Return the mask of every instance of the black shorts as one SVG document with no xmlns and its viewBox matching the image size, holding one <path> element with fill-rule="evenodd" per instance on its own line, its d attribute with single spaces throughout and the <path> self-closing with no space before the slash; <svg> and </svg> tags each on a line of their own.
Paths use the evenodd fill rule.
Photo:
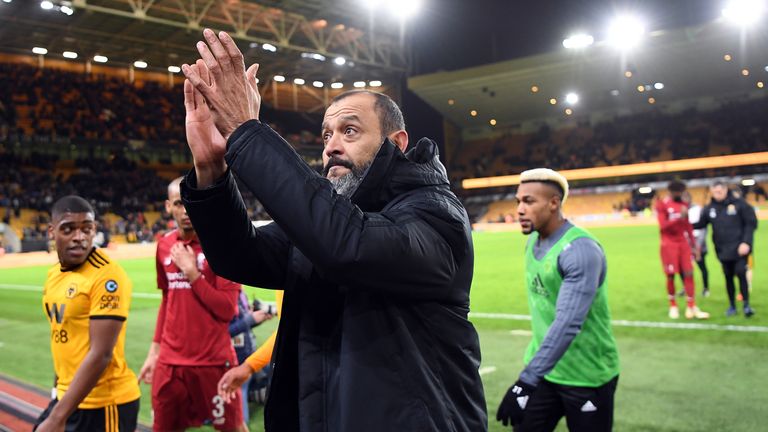
<svg viewBox="0 0 768 432">
<path fill-rule="evenodd" d="M 137 400 L 128 403 L 117 405 L 109 405 L 101 408 L 89 409 L 77 409 L 71 414 L 67 420 L 65 428 L 65 432 L 78 432 L 82 431 L 95 432 L 134 432 L 137 428 L 137 421 L 140 403 L 138 398 Z M 37 428 L 48 416 L 59 400 L 53 399 L 35 422 L 33 429 L 34 432 Z"/>
<path fill-rule="evenodd" d="M 614 396 L 618 380 L 617 376 L 610 381 L 597 388 L 561 385 L 542 380 L 536 391 L 531 397 L 525 410 L 523 421 L 514 428 L 514 432 L 524 432 L 533 431 L 537 432 L 554 430 L 561 418 L 565 415 L 568 428 L 570 432 L 599 432 L 612 430 L 614 405 Z"/>
</svg>

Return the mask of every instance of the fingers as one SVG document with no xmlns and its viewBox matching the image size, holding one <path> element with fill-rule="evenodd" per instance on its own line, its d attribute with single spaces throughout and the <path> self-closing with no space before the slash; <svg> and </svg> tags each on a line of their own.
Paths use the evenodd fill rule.
<svg viewBox="0 0 768 432">
<path fill-rule="evenodd" d="M 190 81 L 194 88 L 196 88 L 203 96 L 208 97 L 210 93 L 210 86 L 201 77 L 198 68 L 191 66 L 187 64 L 182 64 L 182 70 L 187 79 Z"/>
<path fill-rule="evenodd" d="M 199 74 L 205 83 L 206 82 L 209 86 L 211 85 L 210 74 L 210 73 L 206 64 L 202 59 L 198 59 L 195 64 L 195 65 Z"/>
<path fill-rule="evenodd" d="M 247 81 L 250 83 L 255 91 L 257 88 L 256 75 L 258 71 L 259 67 L 259 63 L 254 63 L 256 64 L 253 64 L 247 69 L 246 74 Z"/>
<path fill-rule="evenodd" d="M 190 112 L 196 110 L 195 94 L 196 90 L 188 78 L 184 82 L 184 104 L 186 112 Z"/>
<path fill-rule="evenodd" d="M 230 59 L 231 65 L 234 70 L 238 70 L 236 68 L 240 67 L 244 68 L 244 59 L 241 51 L 237 47 L 235 42 L 227 32 L 221 31 L 219 34 L 219 38 L 226 52 Z"/>
</svg>

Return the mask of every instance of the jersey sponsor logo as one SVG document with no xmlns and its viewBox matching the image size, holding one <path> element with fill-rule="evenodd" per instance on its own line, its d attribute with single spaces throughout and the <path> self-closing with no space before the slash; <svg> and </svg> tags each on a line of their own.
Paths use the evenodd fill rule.
<svg viewBox="0 0 768 432">
<path fill-rule="evenodd" d="M 119 308 L 120 299 L 120 295 L 107 294 L 103 294 L 100 299 L 99 309 L 101 310 L 108 309 L 113 310 Z"/>
<path fill-rule="evenodd" d="M 191 285 L 186 277 L 183 272 L 166 272 L 166 276 L 168 281 L 168 289 L 191 289 Z"/>
<path fill-rule="evenodd" d="M 541 295 L 547 297 L 549 296 L 549 294 L 544 286 L 544 285 L 539 274 L 537 274 L 533 279 L 531 283 L 530 288 L 533 293 Z"/>
<path fill-rule="evenodd" d="M 77 293 L 77 284 L 73 283 L 67 288 L 66 293 L 66 298 L 68 299 L 72 299 Z"/>
<path fill-rule="evenodd" d="M 112 293 L 116 292 L 118 288 L 118 283 L 114 280 L 108 280 L 105 284 L 105 288 L 107 292 Z"/>
<path fill-rule="evenodd" d="M 67 304 L 58 305 L 57 303 L 53 303 L 51 307 L 46 301 L 45 305 L 46 311 L 49 317 L 49 321 L 53 322 L 55 318 L 56 323 L 61 324 L 64 318 L 65 309 Z"/>
</svg>

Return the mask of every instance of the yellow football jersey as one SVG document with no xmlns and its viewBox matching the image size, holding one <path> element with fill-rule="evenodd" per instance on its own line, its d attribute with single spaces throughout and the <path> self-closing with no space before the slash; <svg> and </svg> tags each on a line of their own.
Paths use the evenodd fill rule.
<svg viewBox="0 0 768 432">
<path fill-rule="evenodd" d="M 128 403 L 139 398 L 140 392 L 136 376 L 127 366 L 124 350 L 127 318 L 131 299 L 132 285 L 124 270 L 101 250 L 94 248 L 84 263 L 78 267 L 70 270 L 62 270 L 60 263 L 55 265 L 49 271 L 43 291 L 43 311 L 51 326 L 50 340 L 55 373 L 57 377 L 57 395 L 60 400 L 64 395 L 89 349 L 89 325 L 91 319 L 116 319 L 124 322 L 115 346 L 111 361 L 93 389 L 79 405 L 81 409 L 101 408 L 108 405 Z"/>
</svg>

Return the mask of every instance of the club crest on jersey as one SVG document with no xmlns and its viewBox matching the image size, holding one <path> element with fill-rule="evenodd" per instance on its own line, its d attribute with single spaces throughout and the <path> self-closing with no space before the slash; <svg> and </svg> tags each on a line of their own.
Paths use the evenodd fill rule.
<svg viewBox="0 0 768 432">
<path fill-rule="evenodd" d="M 118 285 L 116 281 L 112 280 L 108 280 L 105 284 L 105 288 L 107 292 L 113 293 L 118 290 Z"/>
<path fill-rule="evenodd" d="M 167 256 L 163 262 L 164 266 L 170 266 L 172 260 L 170 256 Z"/>
<path fill-rule="evenodd" d="M 710 208 L 709 213 L 709 218 L 711 219 L 715 219 L 717 217 L 717 213 L 715 209 L 714 208 Z"/>
<path fill-rule="evenodd" d="M 73 283 L 67 288 L 66 293 L 66 298 L 71 299 L 77 294 L 77 284 Z"/>
<path fill-rule="evenodd" d="M 734 204 L 729 204 L 727 208 L 727 214 L 730 215 L 736 215 L 737 212 Z"/>
<path fill-rule="evenodd" d="M 203 253 L 202 252 L 198 254 L 196 258 L 197 260 L 197 268 L 202 271 L 204 267 L 205 257 Z"/>
</svg>

